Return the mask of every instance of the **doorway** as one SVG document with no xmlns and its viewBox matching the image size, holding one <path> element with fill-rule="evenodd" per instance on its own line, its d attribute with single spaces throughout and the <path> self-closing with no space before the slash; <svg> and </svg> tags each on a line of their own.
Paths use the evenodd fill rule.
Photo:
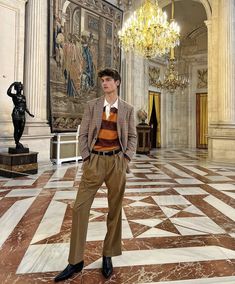
<svg viewBox="0 0 235 284">
<path fill-rule="evenodd" d="M 199 93 L 197 94 L 196 95 L 196 147 L 202 149 L 207 149 L 208 147 L 208 136 L 207 138 L 208 132 L 208 102 L 207 93 Z"/>
<path fill-rule="evenodd" d="M 149 91 L 148 102 L 149 105 L 148 110 L 148 119 L 150 127 L 150 132 L 151 148 L 160 148 L 161 146 L 161 99 L 160 94 L 159 92 L 155 92 Z"/>
</svg>

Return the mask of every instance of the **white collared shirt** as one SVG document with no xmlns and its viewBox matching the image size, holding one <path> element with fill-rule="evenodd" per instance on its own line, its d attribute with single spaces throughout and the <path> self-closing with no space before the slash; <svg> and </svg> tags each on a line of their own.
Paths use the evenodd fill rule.
<svg viewBox="0 0 235 284">
<path fill-rule="evenodd" d="M 108 103 L 106 99 L 104 100 L 104 104 L 106 117 L 107 121 L 110 115 L 110 110 L 111 108 L 115 108 L 118 109 L 118 98 L 114 103 L 113 105 L 112 103 L 112 105 Z"/>
</svg>

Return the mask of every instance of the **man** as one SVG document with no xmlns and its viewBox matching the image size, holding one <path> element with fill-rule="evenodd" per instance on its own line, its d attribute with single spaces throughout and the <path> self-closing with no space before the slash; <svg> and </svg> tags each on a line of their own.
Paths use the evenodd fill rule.
<svg viewBox="0 0 235 284">
<path fill-rule="evenodd" d="M 121 82 L 121 77 L 115 69 L 107 68 L 98 72 L 104 94 L 105 95 L 89 102 L 88 103 L 84 113 L 80 128 L 79 139 L 80 149 L 83 160 L 83 173 L 73 210 L 71 240 L 70 244 L 69 263 L 67 267 L 55 278 L 55 282 L 61 281 L 69 278 L 75 273 L 82 271 L 84 263 L 84 252 L 90 209 L 96 193 L 104 181 L 108 190 L 107 196 L 108 200 L 107 231 L 103 246 L 103 254 L 102 273 L 105 278 L 109 278 L 113 271 L 112 261 L 111 257 L 116 256 L 121 254 L 121 220 L 122 202 L 125 188 L 126 176 L 126 171 L 128 171 L 128 164 L 136 150 L 136 132 L 134 118 L 134 108 L 122 100 L 118 96 L 118 88 Z"/>
</svg>

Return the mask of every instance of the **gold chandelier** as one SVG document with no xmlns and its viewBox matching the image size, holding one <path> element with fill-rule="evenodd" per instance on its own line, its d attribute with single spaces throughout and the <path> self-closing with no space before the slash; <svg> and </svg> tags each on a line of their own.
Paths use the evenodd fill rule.
<svg viewBox="0 0 235 284">
<path fill-rule="evenodd" d="M 184 77 L 183 75 L 179 75 L 177 71 L 175 69 L 175 65 L 176 61 L 175 59 L 174 48 L 171 48 L 170 53 L 169 63 L 164 77 L 164 81 L 162 82 L 159 80 L 156 84 L 156 85 L 158 88 L 167 90 L 171 93 L 174 93 L 177 88 L 179 88 L 182 90 L 183 90 L 189 85 L 189 81 L 188 78 Z M 174 21 L 174 0 L 172 0 L 172 16 L 171 21 Z"/>
<path fill-rule="evenodd" d="M 182 90 L 184 90 L 189 84 L 188 78 L 184 77 L 183 75 L 179 75 L 177 71 L 175 69 L 175 58 L 171 57 L 169 60 L 169 64 L 166 71 L 164 78 L 164 81 L 162 82 L 159 80 L 156 84 L 156 85 L 158 88 L 167 90 L 171 93 L 174 93 L 177 88 L 179 88 Z"/>
<path fill-rule="evenodd" d="M 166 53 L 172 48 L 179 44 L 179 33 L 180 29 L 177 23 L 173 20 L 171 20 L 170 24 L 167 20 L 167 15 L 158 5 L 158 0 L 146 0 L 143 6 L 136 10 L 132 16 L 126 21 L 123 27 L 118 34 L 121 44 L 122 48 L 127 52 L 131 50 L 147 58 L 153 58 L 157 56 L 161 56 Z"/>
</svg>

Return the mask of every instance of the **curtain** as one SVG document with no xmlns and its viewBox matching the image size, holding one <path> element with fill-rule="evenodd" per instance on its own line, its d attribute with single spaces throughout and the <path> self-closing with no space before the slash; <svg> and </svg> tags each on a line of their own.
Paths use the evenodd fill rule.
<svg viewBox="0 0 235 284">
<path fill-rule="evenodd" d="M 160 147 L 161 145 L 161 132 L 160 121 L 161 123 L 160 116 L 160 94 L 156 94 L 155 96 L 154 94 L 154 103 L 156 112 L 157 126 L 157 147 Z"/>
<path fill-rule="evenodd" d="M 148 122 L 150 122 L 151 114 L 152 114 L 153 104 L 153 97 L 154 97 L 152 93 L 150 91 L 149 93 L 149 99 L 148 114 Z"/>
<path fill-rule="evenodd" d="M 200 127 L 199 134 L 199 144 L 207 146 L 208 142 L 207 143 L 208 125 L 208 113 L 207 98 L 207 94 L 200 94 L 200 106 L 199 123 Z"/>
</svg>

